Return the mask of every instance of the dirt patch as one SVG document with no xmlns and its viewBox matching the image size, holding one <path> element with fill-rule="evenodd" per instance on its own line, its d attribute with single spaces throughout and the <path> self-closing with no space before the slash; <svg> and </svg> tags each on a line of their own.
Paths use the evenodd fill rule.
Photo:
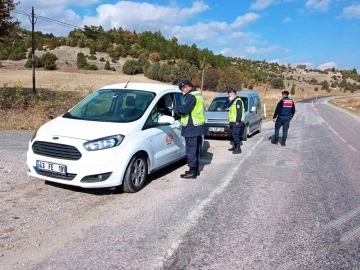
<svg viewBox="0 0 360 270">
<path fill-rule="evenodd" d="M 360 115 L 360 96 L 349 96 L 347 97 L 337 98 L 330 101 L 330 103 L 345 109 L 354 113 L 356 113 Z"/>
</svg>

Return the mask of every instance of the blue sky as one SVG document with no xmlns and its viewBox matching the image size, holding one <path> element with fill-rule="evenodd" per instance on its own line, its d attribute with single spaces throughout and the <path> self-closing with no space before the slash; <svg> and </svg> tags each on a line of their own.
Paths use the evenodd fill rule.
<svg viewBox="0 0 360 270">
<path fill-rule="evenodd" d="M 88 25 L 101 25 L 106 29 L 122 26 L 124 29 L 140 31 L 148 30 L 155 31 L 159 30 L 168 38 L 174 36 L 178 37 L 180 43 L 190 44 L 195 43 L 202 48 L 207 47 L 215 53 L 221 53 L 227 56 L 240 57 L 255 60 L 275 61 L 281 64 L 289 63 L 294 65 L 301 63 L 313 68 L 335 67 L 341 69 L 348 69 L 357 68 L 360 72 L 360 0 L 270 0 L 234 1 L 230 0 L 218 1 L 213 0 L 201 1 L 174 0 L 138 1 L 98 0 L 59 0 L 55 1 L 39 0 L 26 1 L 22 0 L 18 6 L 19 10 L 30 12 L 33 5 L 36 14 L 63 21 L 79 26 Z M 35 28 L 44 32 L 51 32 L 57 35 L 66 35 L 72 29 L 38 20 Z M 19 19 L 23 21 L 22 27 L 30 29 L 29 20 L 19 15 Z"/>
</svg>

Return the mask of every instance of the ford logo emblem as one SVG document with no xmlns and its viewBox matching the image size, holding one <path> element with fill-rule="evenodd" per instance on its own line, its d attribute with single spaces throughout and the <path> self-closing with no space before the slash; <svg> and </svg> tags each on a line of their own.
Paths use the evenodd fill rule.
<svg viewBox="0 0 360 270">
<path fill-rule="evenodd" d="M 58 138 L 60 137 L 54 137 L 51 139 L 56 140 L 60 139 Z"/>
</svg>

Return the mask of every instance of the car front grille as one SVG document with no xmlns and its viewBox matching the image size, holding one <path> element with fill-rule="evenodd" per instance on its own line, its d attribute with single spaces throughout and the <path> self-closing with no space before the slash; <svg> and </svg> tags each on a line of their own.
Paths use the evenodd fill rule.
<svg viewBox="0 0 360 270">
<path fill-rule="evenodd" d="M 69 173 L 65 175 L 53 173 L 52 172 L 48 172 L 39 170 L 35 167 L 33 167 L 37 174 L 48 177 L 64 180 L 70 180 L 70 181 L 74 179 L 75 178 L 77 174 L 71 174 Z"/>
<path fill-rule="evenodd" d="M 33 144 L 32 148 L 33 152 L 38 155 L 55 158 L 67 160 L 79 160 L 82 156 L 80 152 L 76 147 L 69 145 L 54 143 L 41 141 L 37 141 Z"/>
<path fill-rule="evenodd" d="M 207 122 L 208 123 L 223 124 L 229 124 L 229 120 L 227 119 L 207 119 L 206 123 Z"/>
</svg>

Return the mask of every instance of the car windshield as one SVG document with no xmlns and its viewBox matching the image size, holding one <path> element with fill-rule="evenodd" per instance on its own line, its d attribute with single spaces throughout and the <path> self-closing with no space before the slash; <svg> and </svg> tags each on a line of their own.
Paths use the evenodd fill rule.
<svg viewBox="0 0 360 270">
<path fill-rule="evenodd" d="M 106 89 L 104 90 L 99 90 L 89 95 L 72 109 L 63 116 L 65 118 L 106 122 L 118 122 L 122 123 L 136 121 L 142 116 L 155 96 L 155 93 L 145 91 L 125 89 L 117 90 Z"/>
<path fill-rule="evenodd" d="M 213 100 L 208 109 L 208 111 L 214 112 L 217 111 L 221 112 L 224 111 L 228 111 L 228 109 L 227 107 L 229 103 L 228 97 L 218 97 Z M 240 97 L 242 100 L 244 104 L 244 108 L 246 112 L 247 111 L 248 105 L 248 99 L 245 97 Z"/>
</svg>

